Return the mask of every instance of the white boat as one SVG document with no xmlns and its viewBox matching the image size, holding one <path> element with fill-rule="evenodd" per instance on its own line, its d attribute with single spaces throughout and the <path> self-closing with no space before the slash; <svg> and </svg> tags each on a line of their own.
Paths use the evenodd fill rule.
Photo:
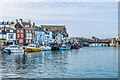
<svg viewBox="0 0 120 80">
<path fill-rule="evenodd" d="M 60 49 L 61 50 L 69 50 L 71 47 L 70 46 L 66 46 L 64 43 Z"/>
<path fill-rule="evenodd" d="M 51 47 L 49 46 L 40 46 L 40 48 L 42 51 L 46 51 L 51 50 Z"/>
<path fill-rule="evenodd" d="M 19 45 L 11 45 L 7 47 L 6 46 L 5 50 L 10 50 L 11 53 L 24 53 L 24 49 L 23 48 L 18 46 Z"/>
</svg>

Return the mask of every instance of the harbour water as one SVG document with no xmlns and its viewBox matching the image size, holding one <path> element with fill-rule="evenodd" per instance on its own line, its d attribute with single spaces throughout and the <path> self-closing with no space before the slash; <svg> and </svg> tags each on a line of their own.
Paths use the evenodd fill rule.
<svg viewBox="0 0 120 80">
<path fill-rule="evenodd" d="M 19 78 L 17 77 L 24 78 L 117 78 L 118 76 L 118 48 L 116 47 L 84 47 L 77 50 L 66 50 L 50 51 L 46 51 L 35 53 L 30 53 L 24 54 L 20 53 L 2 54 L 0 54 L 0 76 L 4 78 Z"/>
</svg>

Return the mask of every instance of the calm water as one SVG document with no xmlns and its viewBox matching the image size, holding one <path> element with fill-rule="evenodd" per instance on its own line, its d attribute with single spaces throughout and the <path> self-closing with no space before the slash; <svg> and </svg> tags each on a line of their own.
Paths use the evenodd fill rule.
<svg viewBox="0 0 120 80">
<path fill-rule="evenodd" d="M 4 54 L 0 54 L 0 77 L 9 78 L 19 78 L 17 77 L 26 78 L 117 78 L 118 76 L 118 49 L 115 47 L 83 47 L 85 48 L 81 48 L 78 50 L 69 50 L 51 51 L 47 51 L 36 53 L 30 53 L 24 54 L 20 53 Z"/>
</svg>

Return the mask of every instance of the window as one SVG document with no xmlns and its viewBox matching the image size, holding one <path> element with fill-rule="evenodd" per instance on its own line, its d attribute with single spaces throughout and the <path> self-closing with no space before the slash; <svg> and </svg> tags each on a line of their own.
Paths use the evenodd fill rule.
<svg viewBox="0 0 120 80">
<path fill-rule="evenodd" d="M 34 39 L 34 34 L 33 37 Z"/>
<path fill-rule="evenodd" d="M 17 33 L 19 33 L 19 30 L 17 30 Z"/>
<path fill-rule="evenodd" d="M 28 30 L 26 30 L 26 33 L 28 33 Z"/>
<path fill-rule="evenodd" d="M 19 43 L 23 43 L 23 40 L 21 39 L 20 38 Z"/>
<path fill-rule="evenodd" d="M 31 40 L 29 40 L 29 43 L 31 43 Z"/>
<path fill-rule="evenodd" d="M 21 38 L 23 38 L 23 34 L 21 34 Z"/>
<path fill-rule="evenodd" d="M 28 43 L 28 40 L 26 40 L 26 43 Z"/>
<path fill-rule="evenodd" d="M 27 33 L 26 35 L 26 39 L 32 39 L 32 34 L 31 33 Z"/>
<path fill-rule="evenodd" d="M 19 34 L 17 34 L 17 38 L 19 38 Z"/>
<path fill-rule="evenodd" d="M 14 39 L 14 34 L 9 34 L 8 37 L 10 39 Z"/>
<path fill-rule="evenodd" d="M 23 33 L 23 30 L 21 30 L 21 33 Z"/>
<path fill-rule="evenodd" d="M 13 32 L 13 30 L 10 30 L 10 32 Z"/>
<path fill-rule="evenodd" d="M 29 27 L 29 25 L 25 25 L 25 27 Z"/>
<path fill-rule="evenodd" d="M 33 43 L 34 45 L 34 40 Z"/>
<path fill-rule="evenodd" d="M 33 32 L 34 34 L 34 29 Z"/>
<path fill-rule="evenodd" d="M 29 33 L 31 33 L 31 30 L 29 30 Z"/>
</svg>

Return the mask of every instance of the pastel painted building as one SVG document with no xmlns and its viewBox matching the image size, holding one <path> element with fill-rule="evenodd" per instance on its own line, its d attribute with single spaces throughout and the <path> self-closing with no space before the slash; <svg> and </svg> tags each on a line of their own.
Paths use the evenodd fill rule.
<svg viewBox="0 0 120 80">
<path fill-rule="evenodd" d="M 6 27 L 6 43 L 9 44 L 13 44 L 14 43 L 15 45 L 16 41 L 16 30 L 15 30 L 11 28 Z"/>
<path fill-rule="evenodd" d="M 46 37 L 45 38 L 47 43 L 51 43 L 53 39 L 52 38 L 52 32 L 47 30 L 46 31 L 46 36 L 45 34 Z"/>
<path fill-rule="evenodd" d="M 45 42 L 45 35 L 46 33 L 40 28 L 36 26 L 35 29 L 35 44 L 37 45 L 40 44 L 38 45 L 43 45 Z"/>
<path fill-rule="evenodd" d="M 6 33 L 4 29 L 0 28 L 0 41 L 1 45 L 6 43 Z"/>
</svg>

